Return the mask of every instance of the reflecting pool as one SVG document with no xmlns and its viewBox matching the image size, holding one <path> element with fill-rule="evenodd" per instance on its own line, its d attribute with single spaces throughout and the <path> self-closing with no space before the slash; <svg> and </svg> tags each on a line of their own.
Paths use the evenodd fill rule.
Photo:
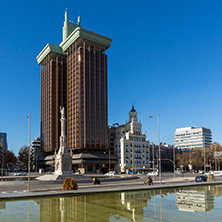
<svg viewBox="0 0 222 222">
<path fill-rule="evenodd" d="M 11 221 L 37 221 L 46 222 L 50 221 L 54 222 L 59 221 L 90 222 L 127 221 L 166 221 L 170 222 L 177 221 L 185 222 L 202 221 L 210 221 L 212 222 L 221 221 L 222 215 L 222 185 L 217 186 L 205 186 L 184 188 L 172 189 L 153 190 L 126 192 L 107 193 L 103 194 L 97 194 L 81 196 L 46 198 L 20 201 L 7 201 L 9 202 L 0 201 L 0 222 Z"/>
</svg>

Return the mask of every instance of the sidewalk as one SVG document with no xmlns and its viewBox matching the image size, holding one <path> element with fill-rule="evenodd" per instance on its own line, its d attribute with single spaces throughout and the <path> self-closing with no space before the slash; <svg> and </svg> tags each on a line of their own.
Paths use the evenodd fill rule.
<svg viewBox="0 0 222 222">
<path fill-rule="evenodd" d="M 19 199 L 25 199 L 44 198 L 48 197 L 65 196 L 71 196 L 86 195 L 98 193 L 117 192 L 123 192 L 141 190 L 160 189 L 185 187 L 196 186 L 215 185 L 222 184 L 222 181 L 215 181 L 213 182 L 197 183 L 193 182 L 189 183 L 178 183 L 160 184 L 156 184 L 152 186 L 139 185 L 135 185 L 119 186 L 112 186 L 96 185 L 84 189 L 80 189 L 72 191 L 68 191 L 54 190 L 53 191 L 49 190 L 45 191 L 29 192 L 6 193 L 2 193 L 0 196 L 0 201 L 7 200 L 7 201 L 11 200 L 11 201 Z"/>
</svg>

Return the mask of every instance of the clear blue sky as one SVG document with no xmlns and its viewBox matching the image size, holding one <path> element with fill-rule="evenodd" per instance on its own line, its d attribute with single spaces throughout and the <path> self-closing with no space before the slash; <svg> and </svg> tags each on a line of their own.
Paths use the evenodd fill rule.
<svg viewBox="0 0 222 222">
<path fill-rule="evenodd" d="M 7 132 L 9 149 L 17 153 L 21 146 L 28 143 L 28 122 L 27 115 L 31 113 L 31 134 L 32 140 L 40 134 L 40 68 L 36 61 L 36 57 L 47 43 L 58 44 L 62 41 L 62 28 L 64 20 L 64 10 L 68 7 L 69 19 L 76 23 L 78 15 L 81 14 L 81 22 L 83 27 L 107 36 L 113 38 L 113 44 L 107 52 L 108 58 L 108 92 L 109 124 L 118 123 L 125 123 L 133 103 L 143 125 L 143 131 L 155 129 L 155 142 L 157 142 L 157 119 L 148 119 L 149 115 L 160 114 L 161 140 L 172 144 L 175 130 L 176 128 L 188 126 L 208 126 L 212 131 L 213 141 L 221 142 L 222 105 L 221 101 L 222 89 L 222 1 L 206 1 L 202 0 L 196 1 L 161 0 L 127 1 L 95 1 L 49 1 L 6 1 L 0 0 L 0 88 L 1 92 L 0 109 L 0 132 Z M 149 139 L 152 133 L 148 133 Z"/>
</svg>

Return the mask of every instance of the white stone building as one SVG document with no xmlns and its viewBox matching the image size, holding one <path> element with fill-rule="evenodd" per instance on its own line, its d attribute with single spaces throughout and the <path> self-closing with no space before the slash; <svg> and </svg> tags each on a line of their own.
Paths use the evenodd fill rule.
<svg viewBox="0 0 222 222">
<path fill-rule="evenodd" d="M 175 148 L 181 149 L 184 150 L 188 150 L 192 149 L 197 148 L 209 147 L 212 142 L 212 134 L 210 129 L 206 127 L 186 127 L 184 128 L 180 128 L 176 129 L 175 136 Z"/>
<path fill-rule="evenodd" d="M 123 172 L 129 171 L 130 169 L 135 170 L 143 169 L 145 168 L 149 168 L 149 143 L 146 139 L 146 135 L 142 133 L 142 125 L 138 120 L 138 114 L 134 108 L 134 106 L 132 106 L 132 108 L 129 113 L 129 120 L 126 124 L 122 125 L 118 125 L 116 126 L 114 131 L 115 135 L 114 142 L 114 151 L 117 156 L 118 156 L 118 163 L 116 169 L 116 171 Z M 113 126 L 112 129 L 113 131 Z"/>
</svg>

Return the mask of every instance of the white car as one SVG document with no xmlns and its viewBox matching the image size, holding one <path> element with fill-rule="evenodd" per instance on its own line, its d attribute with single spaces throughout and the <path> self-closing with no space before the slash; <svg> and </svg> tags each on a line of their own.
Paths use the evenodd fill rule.
<svg viewBox="0 0 222 222">
<path fill-rule="evenodd" d="M 108 176 L 112 176 L 116 175 L 116 172 L 114 171 L 110 171 L 107 173 L 103 175 Z"/>
<path fill-rule="evenodd" d="M 210 171 L 204 174 L 207 175 L 207 176 L 211 174 L 215 174 L 214 173 L 213 171 Z"/>
<path fill-rule="evenodd" d="M 15 173 L 14 176 L 26 176 L 26 172 L 17 172 L 19 173 Z"/>
<path fill-rule="evenodd" d="M 217 177 L 221 176 L 221 172 L 217 171 L 214 171 L 213 173 L 215 177 Z"/>
<path fill-rule="evenodd" d="M 158 176 L 158 172 L 156 171 L 152 172 L 154 171 L 147 173 L 148 176 Z"/>
</svg>

